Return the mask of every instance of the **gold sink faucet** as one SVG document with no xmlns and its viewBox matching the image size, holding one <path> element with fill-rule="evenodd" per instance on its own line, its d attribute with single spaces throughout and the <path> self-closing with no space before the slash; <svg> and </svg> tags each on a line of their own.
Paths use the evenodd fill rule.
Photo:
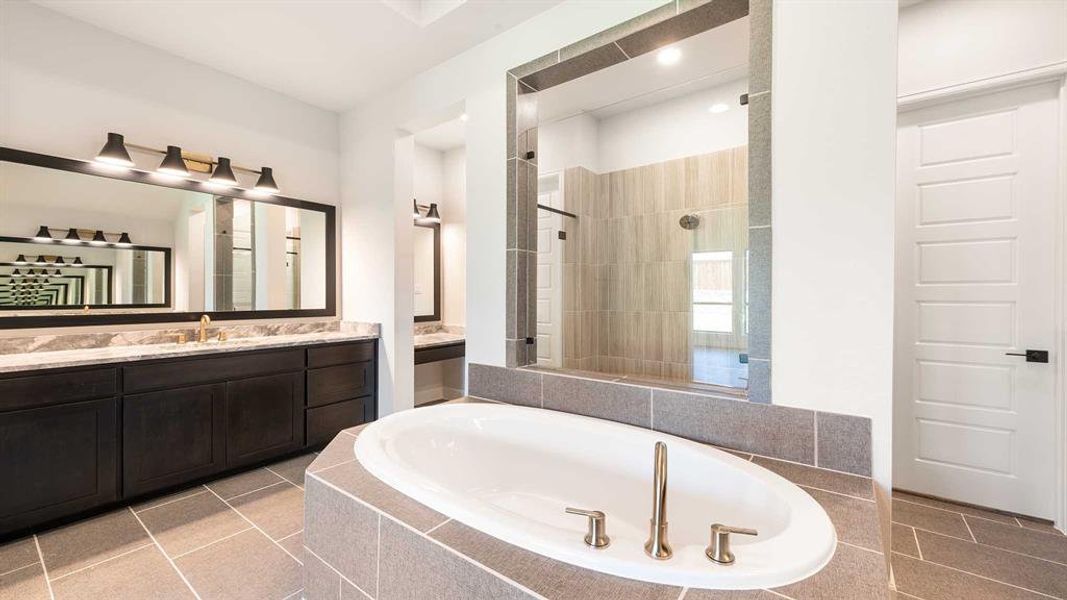
<svg viewBox="0 0 1067 600">
<path fill-rule="evenodd" d="M 207 314 L 201 315 L 198 337 L 198 342 L 203 343 L 207 342 L 207 327 L 211 322 L 211 318 Z"/>
</svg>

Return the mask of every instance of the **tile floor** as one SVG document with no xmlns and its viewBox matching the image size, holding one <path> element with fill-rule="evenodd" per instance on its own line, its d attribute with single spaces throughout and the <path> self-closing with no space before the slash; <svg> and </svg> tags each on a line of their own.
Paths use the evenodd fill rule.
<svg viewBox="0 0 1067 600">
<path fill-rule="evenodd" d="M 1037 600 L 1050 598 L 1067 599 L 1067 537 L 1047 524 L 947 502 L 929 499 L 894 491 L 892 502 L 892 562 L 899 600 L 939 600 L 982 599 Z"/>
<path fill-rule="evenodd" d="M 308 454 L 102 515 L 0 546 L 0 600 L 137 599 L 169 599 L 174 598 L 283 600 L 302 596 L 303 475 L 316 454 Z"/>
</svg>

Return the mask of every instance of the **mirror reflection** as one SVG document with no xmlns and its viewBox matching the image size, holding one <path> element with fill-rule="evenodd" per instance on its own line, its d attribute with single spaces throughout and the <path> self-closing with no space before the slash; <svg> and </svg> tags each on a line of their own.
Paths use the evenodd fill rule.
<svg viewBox="0 0 1067 600">
<path fill-rule="evenodd" d="M 538 363 L 545 366 L 613 374 L 633 378 L 747 388 L 747 249 L 748 245 L 747 110 L 740 97 L 747 92 L 748 18 L 744 18 L 653 52 L 536 93 L 539 205 L 564 211 L 568 216 L 542 209 L 538 210 Z"/>
<path fill-rule="evenodd" d="M 413 232 L 414 258 L 414 315 L 416 321 L 435 320 L 440 319 L 439 310 L 440 293 L 438 268 L 440 268 L 439 247 L 439 225 L 416 222 Z"/>
<path fill-rule="evenodd" d="M 22 310 L 105 308 L 189 312 L 321 309 L 326 307 L 326 216 L 324 212 L 15 163 L 2 162 L 0 170 L 0 286 L 0 315 L 11 316 Z"/>
</svg>

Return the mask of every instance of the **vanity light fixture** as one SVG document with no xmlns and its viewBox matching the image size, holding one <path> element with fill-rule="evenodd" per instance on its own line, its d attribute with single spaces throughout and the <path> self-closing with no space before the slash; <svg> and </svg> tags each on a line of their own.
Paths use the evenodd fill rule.
<svg viewBox="0 0 1067 600">
<path fill-rule="evenodd" d="M 278 193 L 279 189 L 273 177 L 272 168 L 268 167 L 261 167 L 260 175 L 254 187 L 254 191 L 266 194 L 273 194 Z"/>
<path fill-rule="evenodd" d="M 76 257 L 74 261 L 71 266 L 76 267 L 82 267 L 85 265 L 80 257 Z"/>
<path fill-rule="evenodd" d="M 19 269 L 15 268 L 10 275 L 11 278 L 19 278 L 23 276 Z"/>
<path fill-rule="evenodd" d="M 660 50 L 657 55 L 657 61 L 660 65 L 667 66 L 673 65 L 680 61 L 682 54 L 681 50 L 678 48 L 671 45 Z"/>
<path fill-rule="evenodd" d="M 112 165 L 131 167 L 135 165 L 125 145 L 124 136 L 110 131 L 107 135 L 107 141 L 95 158 L 96 161 Z"/>
<path fill-rule="evenodd" d="M 61 273 L 60 269 L 55 269 L 54 274 L 56 276 L 62 276 L 62 271 Z"/>
<path fill-rule="evenodd" d="M 43 265 L 47 264 L 43 255 L 39 255 L 34 263 L 36 265 Z"/>
<path fill-rule="evenodd" d="M 417 199 L 413 199 L 413 219 L 420 219 L 422 216 L 419 207 L 417 203 Z"/>
<path fill-rule="evenodd" d="M 122 232 L 116 244 L 117 246 L 126 247 L 131 246 L 132 242 L 127 232 Z"/>
<path fill-rule="evenodd" d="M 210 183 L 218 185 L 233 187 L 237 187 L 239 183 L 232 169 L 229 158 L 223 157 L 217 158 L 217 165 L 209 180 Z"/>
<path fill-rule="evenodd" d="M 67 234 L 62 242 L 66 244 L 78 244 L 82 241 L 78 232 L 77 228 L 69 228 Z"/>
<path fill-rule="evenodd" d="M 28 264 L 24 255 L 23 254 L 19 254 L 14 263 L 19 265 L 23 265 Z"/>
<path fill-rule="evenodd" d="M 438 211 L 436 203 L 431 203 L 427 214 L 426 219 L 429 222 L 436 223 L 440 223 L 441 219 Z"/>
<path fill-rule="evenodd" d="M 34 237 L 34 241 L 51 241 L 54 239 L 51 234 L 49 229 L 47 226 L 41 225 L 38 230 Z"/>
<path fill-rule="evenodd" d="M 189 172 L 183 159 L 181 148 L 177 146 L 168 145 L 164 157 L 157 170 L 157 172 L 172 176 L 181 177 L 187 177 Z"/>
<path fill-rule="evenodd" d="M 102 246 L 107 244 L 108 242 L 102 230 L 96 230 L 95 234 L 89 243 L 95 246 Z"/>
<path fill-rule="evenodd" d="M 61 256 L 57 256 L 51 264 L 54 266 L 59 265 L 65 265 L 65 262 L 63 257 Z"/>
</svg>

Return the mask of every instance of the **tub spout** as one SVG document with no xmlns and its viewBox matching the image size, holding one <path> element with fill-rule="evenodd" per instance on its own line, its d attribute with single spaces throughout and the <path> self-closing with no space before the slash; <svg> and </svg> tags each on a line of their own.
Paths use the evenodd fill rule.
<svg viewBox="0 0 1067 600">
<path fill-rule="evenodd" d="M 667 447 L 662 441 L 655 444 L 654 457 L 653 492 L 652 515 L 650 522 L 650 536 L 644 547 L 646 554 L 657 560 L 665 560 L 671 558 L 672 550 L 668 541 L 667 500 Z"/>
</svg>

